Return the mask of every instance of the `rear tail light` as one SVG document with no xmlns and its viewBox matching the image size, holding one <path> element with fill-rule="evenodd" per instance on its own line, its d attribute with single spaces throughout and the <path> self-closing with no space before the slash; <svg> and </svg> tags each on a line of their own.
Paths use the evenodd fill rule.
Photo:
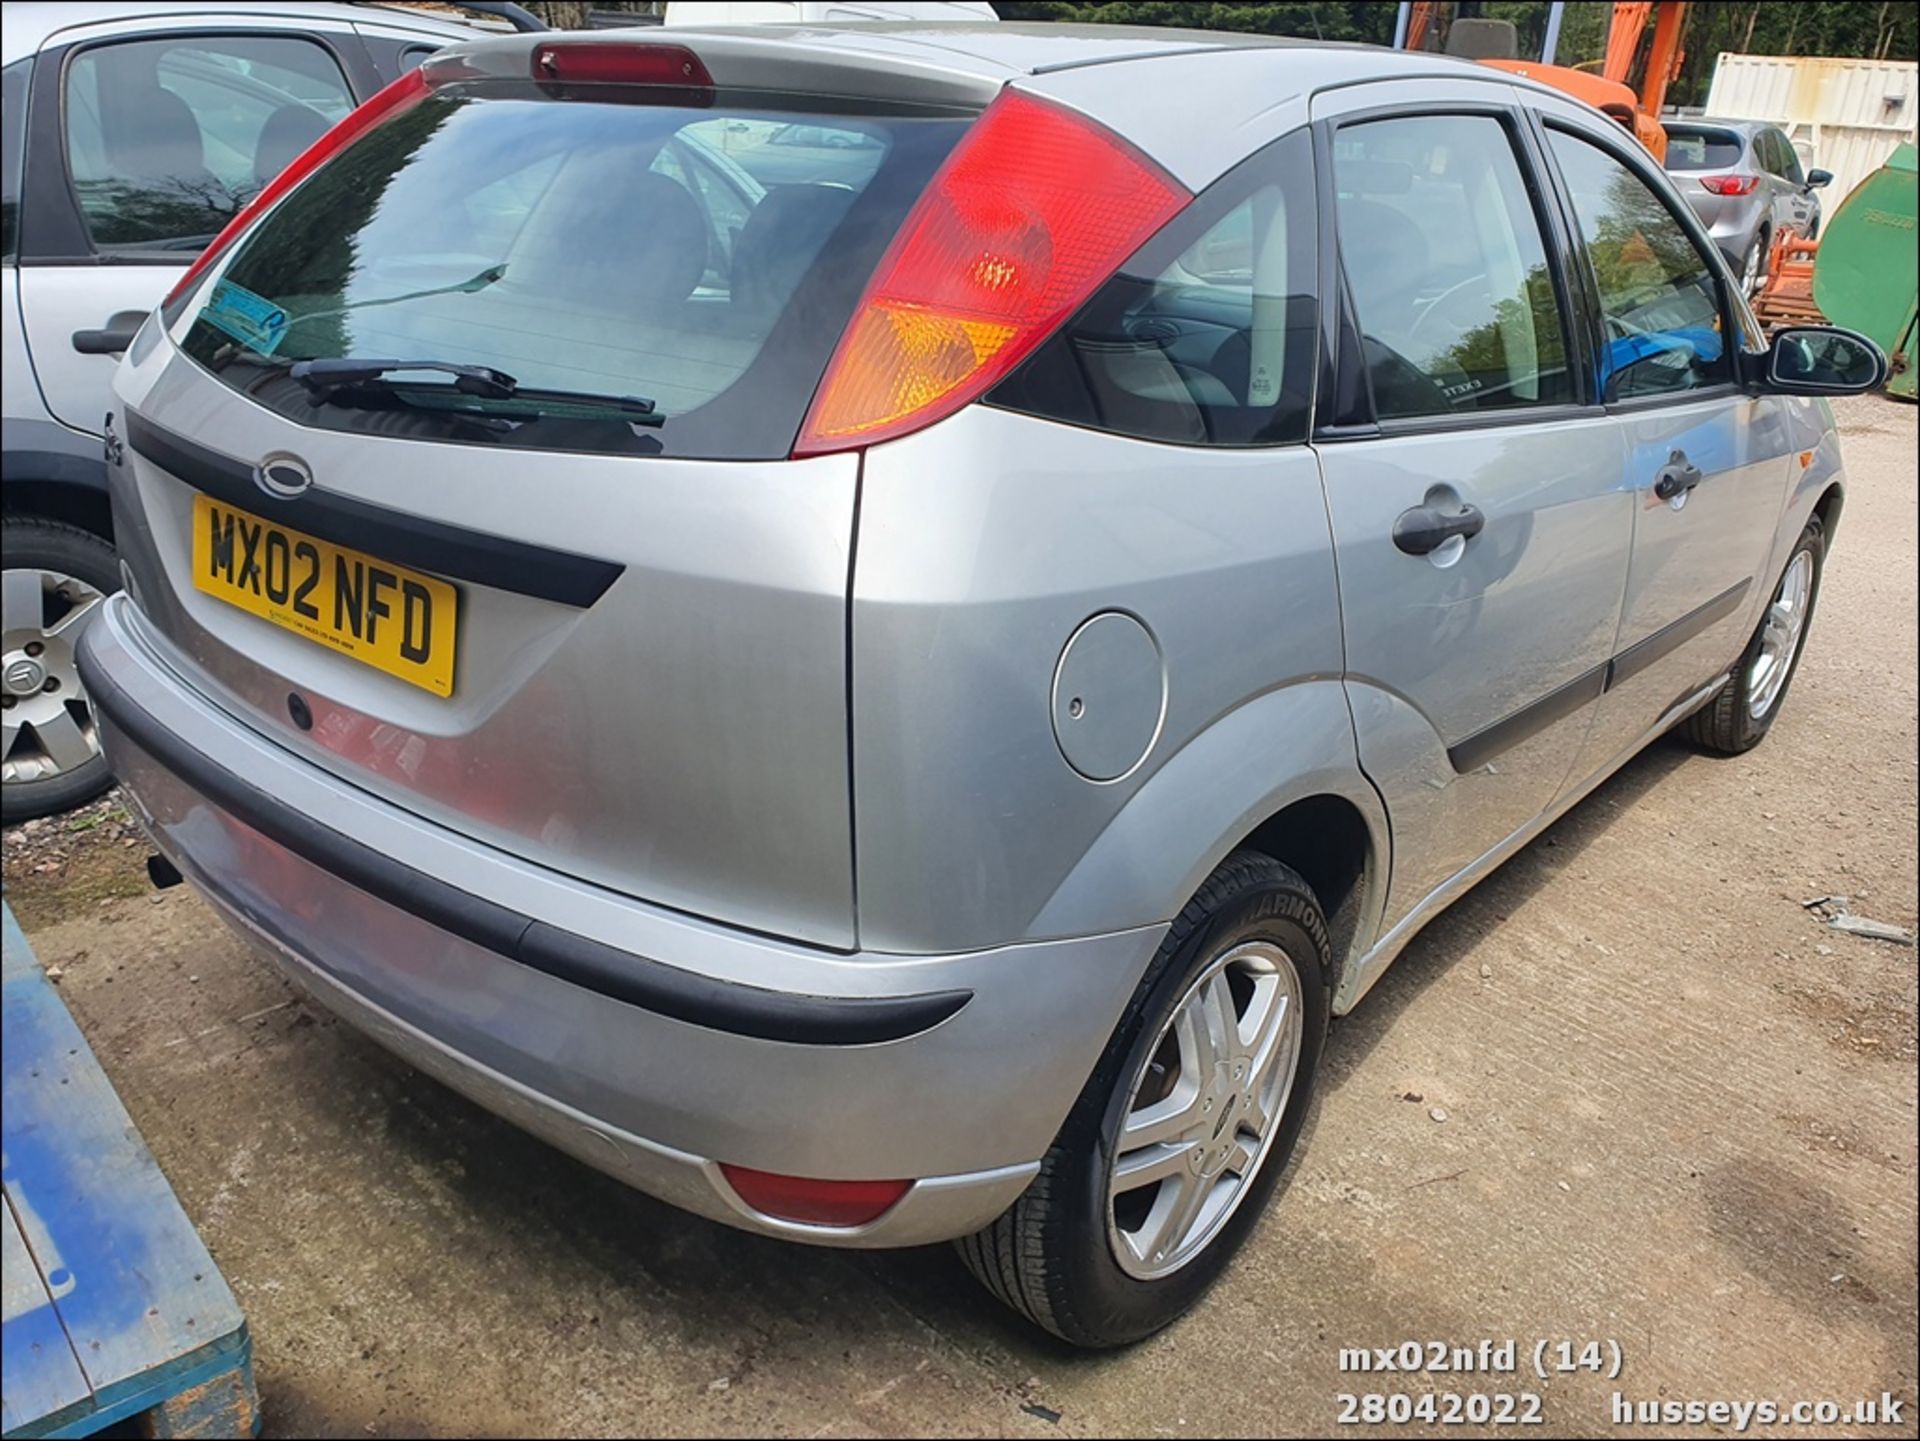
<svg viewBox="0 0 1920 1441">
<path fill-rule="evenodd" d="M 796 457 L 862 446 L 920 429 L 971 402 L 1011 370 L 1073 313 L 1137 248 L 1190 200 L 1191 194 L 1125 140 L 1084 117 L 1018 92 L 1006 90 L 959 143 L 916 204 L 876 269 L 825 374 L 795 448 Z"/>
<path fill-rule="evenodd" d="M 1760 178 L 1756 175 L 1724 175 L 1718 176 L 1702 177 L 1700 183 L 1710 192 L 1716 195 L 1728 197 L 1737 197 L 1749 194 L 1757 187 Z"/>
<path fill-rule="evenodd" d="M 163 309 L 190 291 L 215 260 L 253 221 L 320 167 L 375 126 L 416 103 L 430 92 L 431 85 L 418 67 L 399 77 L 356 108 L 299 155 L 232 218 L 174 285 L 162 303 Z"/>
<path fill-rule="evenodd" d="M 774 1219 L 805 1224 L 848 1228 L 874 1221 L 896 1203 L 912 1184 L 906 1180 L 868 1181 L 841 1181 L 785 1176 L 722 1163 L 720 1170 L 738 1195 L 752 1209 Z"/>
<path fill-rule="evenodd" d="M 598 83 L 660 85 L 712 89 L 713 81 L 703 62 L 685 46 L 626 42 L 565 42 L 540 44 L 533 52 L 532 75 L 536 80 L 567 84 L 593 84 Z"/>
</svg>

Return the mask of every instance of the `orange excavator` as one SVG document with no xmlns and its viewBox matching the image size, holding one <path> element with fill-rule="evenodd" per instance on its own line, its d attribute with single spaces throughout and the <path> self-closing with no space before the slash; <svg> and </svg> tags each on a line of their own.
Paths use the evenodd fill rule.
<svg viewBox="0 0 1920 1441">
<path fill-rule="evenodd" d="M 1668 89 L 1683 64 L 1682 35 L 1689 5 L 1685 0 L 1624 0 L 1613 5 L 1605 53 L 1598 70 L 1553 64 L 1562 5 L 1551 6 L 1542 59 L 1528 60 L 1471 52 L 1470 46 L 1448 46 L 1453 53 L 1465 53 L 1485 63 L 1557 88 L 1615 118 L 1658 159 L 1664 161 L 1667 137 L 1658 117 Z M 1435 30 L 1440 5 L 1429 0 L 1402 5 L 1396 45 L 1409 49 L 1424 49 Z M 1642 60 L 1642 46 L 1651 22 L 1652 39 Z M 1456 36 L 1461 22 L 1454 20 Z"/>
</svg>

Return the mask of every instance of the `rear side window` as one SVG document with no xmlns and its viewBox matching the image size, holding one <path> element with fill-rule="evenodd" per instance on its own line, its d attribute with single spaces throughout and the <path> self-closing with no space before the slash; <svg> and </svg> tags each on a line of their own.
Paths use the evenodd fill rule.
<svg viewBox="0 0 1920 1441">
<path fill-rule="evenodd" d="M 1735 132 L 1712 128 L 1669 124 L 1666 128 L 1668 143 L 1665 165 L 1667 170 L 1678 172 L 1732 169 L 1740 163 L 1744 151 L 1740 138 Z"/>
<path fill-rule="evenodd" d="M 190 259 L 289 162 L 354 107 L 351 92 L 331 53 L 314 42 L 293 37 L 219 36 L 121 42 L 91 47 L 74 56 L 63 86 L 68 166 L 93 245 L 107 251 L 178 251 Z"/>
<path fill-rule="evenodd" d="M 1216 183 L 1142 248 L 1068 323 L 989 396 L 991 403 L 1065 423 L 1153 440 L 1199 445 L 1250 446 L 1302 441 L 1307 433 L 1314 346 L 1315 221 L 1311 141 L 1302 131 L 1270 146 Z"/>
<path fill-rule="evenodd" d="M 1776 161 L 1774 168 L 1776 174 L 1793 184 L 1801 184 L 1804 180 L 1804 172 L 1797 151 L 1784 133 L 1776 130 L 1771 132 Z"/>
<path fill-rule="evenodd" d="M 1611 399 L 1684 392 L 1729 381 L 1732 369 L 1722 325 L 1718 285 L 1711 266 L 1665 203 L 1634 171 L 1596 145 L 1558 130 L 1548 130 L 1549 143 L 1566 184 L 1596 284 L 1605 331 L 1598 363 L 1604 398 Z"/>
<path fill-rule="evenodd" d="M 440 89 L 358 140 L 267 214 L 204 293 L 183 342 L 188 354 L 238 388 L 305 425 L 483 444 L 724 459 L 784 458 L 864 281 L 907 210 L 965 126 L 965 117 L 863 113 L 793 114 L 801 102 L 779 96 L 718 93 L 710 106 L 681 106 L 679 92 L 576 86 L 559 98 L 531 85 L 489 82 Z M 802 121 L 840 151 L 873 157 L 863 178 L 768 184 L 749 163 L 771 135 Z M 294 361 L 371 359 L 486 368 L 511 384 L 458 388 L 444 369 L 400 368 L 358 384 L 314 388 L 290 377 Z M 636 421 L 634 400 L 653 408 Z"/>
<path fill-rule="evenodd" d="M 1377 416 L 1382 420 L 1471 414 L 1571 401 L 1572 393 L 1557 295 L 1538 221 L 1506 127 L 1490 116 L 1435 115 L 1363 122 L 1339 130 L 1334 143 L 1337 221 L 1343 265 L 1350 285 Z"/>
<path fill-rule="evenodd" d="M 26 102 L 32 59 L 26 58 L 0 69 L 0 235 L 5 259 L 12 260 L 17 253 L 19 212 L 25 127 Z"/>
</svg>

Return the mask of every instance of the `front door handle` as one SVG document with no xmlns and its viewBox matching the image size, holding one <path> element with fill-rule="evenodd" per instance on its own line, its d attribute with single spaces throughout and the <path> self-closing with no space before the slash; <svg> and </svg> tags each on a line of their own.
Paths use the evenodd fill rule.
<svg viewBox="0 0 1920 1441">
<path fill-rule="evenodd" d="M 1656 473 L 1654 492 L 1659 500 L 1669 502 L 1698 486 L 1704 478 L 1702 471 L 1688 459 L 1684 451 L 1675 450 L 1670 453 L 1668 463 Z"/>
<path fill-rule="evenodd" d="M 1485 517 L 1482 511 L 1470 503 L 1462 502 L 1457 509 L 1447 509 L 1430 502 L 1408 509 L 1397 518 L 1393 530 L 1394 544 L 1408 555 L 1428 555 L 1455 537 L 1470 541 L 1484 529 Z"/>
</svg>

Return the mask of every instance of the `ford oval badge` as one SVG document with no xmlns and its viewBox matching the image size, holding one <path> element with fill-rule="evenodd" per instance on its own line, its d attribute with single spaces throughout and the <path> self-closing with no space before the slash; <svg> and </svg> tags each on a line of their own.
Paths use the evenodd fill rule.
<svg viewBox="0 0 1920 1441">
<path fill-rule="evenodd" d="M 278 453 L 263 458 L 255 467 L 254 477 L 260 488 L 268 494 L 278 498 L 292 498 L 305 492 L 313 483 L 312 471 L 303 460 L 290 454 Z"/>
</svg>

